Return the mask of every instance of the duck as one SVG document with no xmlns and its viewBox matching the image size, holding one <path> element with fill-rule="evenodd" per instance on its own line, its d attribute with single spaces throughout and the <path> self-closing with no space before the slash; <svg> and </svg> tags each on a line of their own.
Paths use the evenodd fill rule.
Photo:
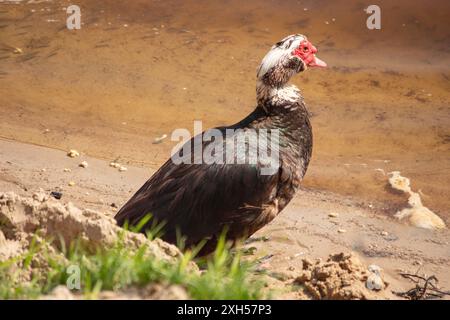
<svg viewBox="0 0 450 320">
<path fill-rule="evenodd" d="M 289 82 L 293 76 L 314 67 L 327 67 L 326 63 L 316 56 L 317 49 L 303 34 L 292 34 L 275 43 L 264 57 L 257 71 L 256 88 L 256 108 L 242 120 L 232 125 L 209 129 L 189 140 L 162 165 L 122 207 L 114 217 L 119 226 L 140 226 L 140 232 L 146 232 L 156 225 L 161 225 L 161 239 L 179 246 L 181 238 L 184 248 L 200 247 L 199 256 L 207 255 L 214 251 L 221 235 L 225 234 L 226 239 L 233 245 L 248 238 L 273 220 L 287 206 L 299 189 L 311 159 L 313 144 L 312 128 L 307 107 L 299 89 Z"/>
</svg>

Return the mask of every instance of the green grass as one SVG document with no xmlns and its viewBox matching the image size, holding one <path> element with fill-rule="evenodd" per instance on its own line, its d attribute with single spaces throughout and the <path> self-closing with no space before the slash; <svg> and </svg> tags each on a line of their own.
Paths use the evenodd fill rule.
<svg viewBox="0 0 450 320">
<path fill-rule="evenodd" d="M 264 298 L 261 293 L 262 283 L 254 280 L 250 264 L 242 262 L 239 251 L 231 255 L 229 247 L 225 241 L 225 237 L 221 237 L 214 254 L 203 262 L 204 269 L 201 273 L 193 271 L 189 266 L 196 252 L 186 251 L 182 257 L 173 262 L 159 260 L 148 254 L 147 247 L 142 247 L 137 250 L 131 250 L 124 246 L 123 241 L 119 240 L 112 248 L 99 248 L 93 253 L 83 249 L 80 245 L 73 243 L 67 249 L 62 246 L 62 250 L 66 259 L 59 259 L 45 251 L 49 244 L 32 245 L 27 253 L 17 258 L 0 263 L 0 299 L 33 299 L 50 291 L 59 284 L 65 285 L 70 275 L 67 271 L 70 265 L 77 265 L 81 273 L 81 288 L 78 292 L 86 298 L 96 298 L 99 292 L 103 290 L 112 290 L 116 291 L 132 287 L 142 287 L 148 284 L 155 283 L 177 284 L 183 286 L 192 299 L 257 299 Z M 47 272 L 35 272 L 28 281 L 20 281 L 22 274 L 27 270 L 33 269 L 34 258 L 38 252 L 44 257 L 44 264 L 48 266 Z"/>
</svg>

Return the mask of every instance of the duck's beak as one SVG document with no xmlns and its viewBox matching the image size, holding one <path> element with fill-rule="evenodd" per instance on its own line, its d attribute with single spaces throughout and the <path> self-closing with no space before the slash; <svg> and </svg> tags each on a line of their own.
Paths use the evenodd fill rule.
<svg viewBox="0 0 450 320">
<path fill-rule="evenodd" d="M 307 65 L 310 67 L 327 67 L 327 63 L 320 59 L 314 54 L 312 61 Z"/>
</svg>

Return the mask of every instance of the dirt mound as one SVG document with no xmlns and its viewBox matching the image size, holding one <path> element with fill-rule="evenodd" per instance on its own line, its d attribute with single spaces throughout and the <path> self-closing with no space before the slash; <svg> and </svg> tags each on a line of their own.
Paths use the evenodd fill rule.
<svg viewBox="0 0 450 320">
<path fill-rule="evenodd" d="M 125 244 L 132 249 L 147 245 L 151 254 L 160 259 L 169 260 L 181 255 L 180 251 L 174 246 L 157 239 L 150 242 L 144 235 L 125 231 L 117 226 L 114 219 L 99 212 L 87 209 L 79 209 L 71 203 L 63 204 L 55 199 L 49 197 L 43 192 L 35 193 L 32 198 L 23 198 L 14 193 L 9 193 L 0 193 L 0 261 L 19 255 L 30 247 L 32 239 L 56 239 L 55 244 L 60 246 L 62 241 L 66 247 L 73 241 L 78 240 L 83 246 L 94 250 L 99 246 L 106 247 L 111 246 L 117 242 L 119 235 L 123 237 Z"/>
<path fill-rule="evenodd" d="M 145 247 L 146 253 L 158 260 L 174 262 L 181 256 L 181 252 L 174 246 L 157 239 L 150 241 L 144 235 L 123 230 L 117 226 L 115 220 L 99 212 L 87 209 L 79 209 L 71 203 L 64 204 L 48 196 L 42 192 L 35 193 L 32 198 L 23 198 L 14 193 L 0 193 L 0 262 L 7 261 L 13 261 L 13 272 L 20 271 L 15 282 L 27 284 L 37 275 L 43 277 L 53 270 L 49 262 L 49 257 L 61 265 L 67 265 L 68 261 L 63 251 L 75 242 L 93 254 L 98 248 L 111 248 L 119 242 L 124 244 L 128 250 L 133 251 Z M 171 290 L 163 290 L 157 282 L 145 290 L 129 292 L 101 293 L 99 299 L 113 299 L 122 297 L 147 298 L 157 299 L 170 297 L 175 298 L 186 298 L 186 292 L 170 285 L 165 285 Z M 82 294 L 73 293 L 59 285 L 44 299 L 82 299 Z M 31 262 L 28 266 L 23 264 L 22 259 L 10 259 L 31 254 Z M 199 268 L 191 261 L 189 268 L 195 272 Z"/>
<path fill-rule="evenodd" d="M 381 279 L 381 269 L 374 265 L 368 267 L 364 266 L 358 258 L 353 254 L 338 253 L 329 256 L 328 260 L 325 263 L 318 259 L 315 263 L 308 259 L 302 259 L 303 267 L 302 274 L 295 279 L 295 283 L 300 285 L 307 296 L 316 299 L 337 299 L 341 300 L 360 299 L 385 299 L 389 297 L 389 293 L 385 290 L 388 284 Z"/>
</svg>

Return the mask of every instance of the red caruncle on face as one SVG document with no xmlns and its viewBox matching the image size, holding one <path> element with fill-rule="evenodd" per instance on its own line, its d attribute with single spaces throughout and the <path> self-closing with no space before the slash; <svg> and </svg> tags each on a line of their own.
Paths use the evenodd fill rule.
<svg viewBox="0 0 450 320">
<path fill-rule="evenodd" d="M 318 51 L 316 47 L 311 44 L 308 40 L 303 40 L 300 44 L 292 53 L 302 59 L 303 62 L 308 66 L 313 67 L 317 66 L 318 67 L 326 67 L 327 65 L 326 63 L 315 56 L 315 54 Z"/>
</svg>

